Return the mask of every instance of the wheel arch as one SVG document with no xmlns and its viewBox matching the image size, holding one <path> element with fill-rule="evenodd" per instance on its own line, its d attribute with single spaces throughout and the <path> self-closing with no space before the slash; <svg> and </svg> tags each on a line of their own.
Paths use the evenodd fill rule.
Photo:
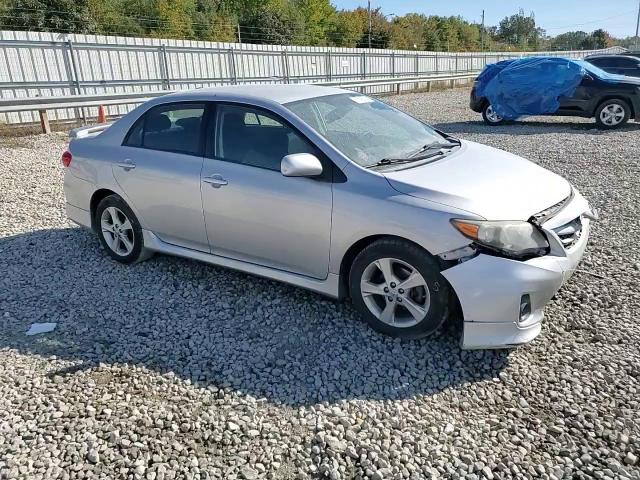
<svg viewBox="0 0 640 480">
<path fill-rule="evenodd" d="M 92 196 L 90 202 L 90 211 L 91 225 L 93 230 L 96 231 L 96 220 L 95 215 L 97 207 L 102 200 L 107 197 L 111 195 L 118 195 L 117 193 L 109 189 L 105 188 L 102 188 L 95 191 Z"/>
<path fill-rule="evenodd" d="M 631 98 L 626 95 L 622 94 L 615 94 L 611 93 L 603 96 L 596 102 L 592 112 L 592 117 L 595 117 L 598 109 L 603 103 L 609 100 L 622 100 L 627 104 L 630 109 L 630 118 L 636 118 L 636 113 L 640 113 L 635 111 L 634 103 Z"/>
<path fill-rule="evenodd" d="M 378 240 L 389 239 L 400 240 L 411 244 L 417 247 L 436 260 L 440 266 L 442 271 L 450 266 L 438 257 L 434 255 L 421 245 L 407 238 L 401 236 L 389 234 L 377 234 L 364 237 L 352 244 L 346 251 L 342 258 L 340 265 L 339 298 L 345 298 L 349 297 L 349 275 L 354 261 L 358 254 L 367 247 Z"/>
</svg>

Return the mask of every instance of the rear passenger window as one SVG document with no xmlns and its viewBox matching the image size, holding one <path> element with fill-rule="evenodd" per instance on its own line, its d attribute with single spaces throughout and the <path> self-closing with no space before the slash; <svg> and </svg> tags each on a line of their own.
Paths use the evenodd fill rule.
<svg viewBox="0 0 640 480">
<path fill-rule="evenodd" d="M 201 127 L 205 109 L 204 104 L 171 104 L 156 107 L 147 112 L 134 126 L 130 131 L 125 142 L 126 146 L 137 147 L 170 152 L 189 154 L 196 154 L 200 152 Z"/>
</svg>

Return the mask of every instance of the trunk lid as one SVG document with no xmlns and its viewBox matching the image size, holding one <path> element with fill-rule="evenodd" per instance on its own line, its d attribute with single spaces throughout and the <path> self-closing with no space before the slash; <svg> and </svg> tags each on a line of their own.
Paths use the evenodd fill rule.
<svg viewBox="0 0 640 480">
<path fill-rule="evenodd" d="M 383 173 L 393 188 L 399 192 L 465 210 L 490 220 L 527 220 L 533 215 L 569 197 L 571 190 L 570 184 L 563 178 L 523 158 L 498 149 L 467 141 L 462 141 L 461 148 L 432 163 L 408 169 Z"/>
</svg>

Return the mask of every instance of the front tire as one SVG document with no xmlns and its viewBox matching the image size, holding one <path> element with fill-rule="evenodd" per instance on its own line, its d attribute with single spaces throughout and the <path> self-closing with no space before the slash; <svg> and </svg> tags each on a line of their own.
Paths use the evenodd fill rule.
<svg viewBox="0 0 640 480">
<path fill-rule="evenodd" d="M 104 198 L 98 205 L 96 209 L 94 223 L 100 242 L 109 255 L 115 260 L 121 263 L 128 264 L 141 261 L 151 256 L 151 252 L 144 248 L 142 229 L 134 213 L 121 197 L 115 194 Z"/>
<path fill-rule="evenodd" d="M 482 116 L 485 123 L 489 125 L 495 126 L 504 124 L 505 121 L 502 117 L 498 115 L 490 104 L 486 104 L 482 112 Z"/>
<path fill-rule="evenodd" d="M 349 281 L 350 292 L 354 306 L 371 327 L 377 331 L 391 336 L 405 338 L 420 338 L 428 336 L 438 330 L 447 318 L 449 313 L 450 287 L 440 272 L 439 264 L 426 252 L 417 246 L 406 241 L 394 239 L 383 239 L 375 242 L 364 249 L 355 259 L 350 272 Z"/>
<path fill-rule="evenodd" d="M 627 123 L 631 115 L 631 109 L 626 101 L 619 99 L 609 99 L 600 104 L 595 113 L 596 123 L 599 129 L 612 129 L 617 128 Z"/>
</svg>

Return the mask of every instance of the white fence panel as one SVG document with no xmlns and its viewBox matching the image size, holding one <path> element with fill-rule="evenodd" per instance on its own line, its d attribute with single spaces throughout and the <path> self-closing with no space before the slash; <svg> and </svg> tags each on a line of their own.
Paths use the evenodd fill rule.
<svg viewBox="0 0 640 480">
<path fill-rule="evenodd" d="M 260 45 L 179 40 L 29 32 L 0 31 L 0 98 L 14 98 L 44 96 L 145 91 L 164 89 L 184 89 L 241 83 L 288 83 L 372 79 L 447 73 L 462 73 L 479 70 L 489 63 L 530 54 L 517 53 L 457 53 L 390 50 Z M 0 122 L 16 123 L 37 121 L 37 114 L 28 112 L 0 114 Z M 95 110 L 68 109 L 51 112 L 51 119 L 69 119 L 84 115 L 95 116 Z M 534 55 L 553 55 L 580 58 L 594 51 L 574 52 L 538 52 Z M 108 106 L 108 115 L 125 114 L 132 106 Z M 377 86 L 366 90 L 372 93 L 383 93 L 390 88 Z M 419 85 L 403 84 L 402 89 L 410 89 Z"/>
</svg>

